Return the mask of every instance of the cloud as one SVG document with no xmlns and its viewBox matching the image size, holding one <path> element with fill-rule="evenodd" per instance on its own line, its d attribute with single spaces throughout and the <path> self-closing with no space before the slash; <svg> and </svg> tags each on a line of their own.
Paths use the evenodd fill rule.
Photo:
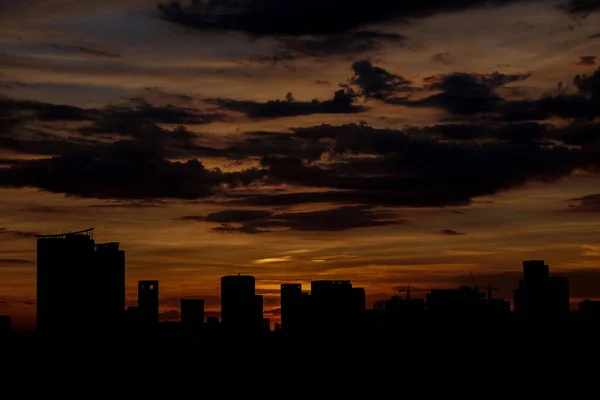
<svg viewBox="0 0 600 400">
<path fill-rule="evenodd" d="M 443 229 L 437 232 L 438 233 L 444 235 L 448 235 L 452 236 L 459 235 L 465 235 L 465 233 L 460 232 L 450 229 Z"/>
<path fill-rule="evenodd" d="M 380 67 L 373 65 L 369 60 L 361 60 L 353 63 L 352 68 L 355 75 L 349 80 L 349 84 L 354 85 L 359 88 L 358 93 L 367 98 L 383 100 L 388 100 L 394 97 L 399 93 L 406 92 L 411 90 L 410 81 L 399 75 L 390 72 Z"/>
<path fill-rule="evenodd" d="M 223 156 L 219 149 L 201 146 L 196 143 L 198 135 L 181 125 L 171 129 L 160 126 L 158 124 L 206 124 L 224 119 L 223 114 L 205 113 L 196 109 L 170 105 L 153 105 L 140 98 L 129 99 L 125 104 L 108 106 L 101 109 L 90 109 L 32 101 L 16 100 L 0 97 L 0 134 L 0 145 L 5 148 L 28 154 L 57 155 L 87 155 L 95 157 L 109 150 L 110 144 L 106 139 L 134 139 L 148 143 L 153 143 L 162 147 L 169 156 L 184 156 L 192 154 L 203 156 Z M 43 122 L 46 129 L 54 123 L 70 122 L 88 123 L 78 128 L 76 132 L 68 138 L 56 134 L 51 130 L 43 131 L 39 124 Z"/>
<path fill-rule="evenodd" d="M 284 2 L 276 0 L 252 0 L 241 3 L 224 3 L 219 0 L 210 0 L 205 7 L 201 1 L 197 7 L 176 2 L 158 4 L 162 17 L 170 22 L 201 30 L 236 30 L 259 36 L 268 35 L 299 35 L 328 35 L 341 33 L 375 23 L 409 18 L 430 16 L 438 13 L 464 10 L 489 5 L 500 6 L 521 1 L 522 0 L 492 0 L 485 3 L 477 0 L 463 0 L 450 2 L 443 0 L 400 1 L 374 0 L 367 2 L 341 2 L 337 0 L 291 0 Z M 301 14 L 297 10 L 304 10 Z"/>
<path fill-rule="evenodd" d="M 454 62 L 452 57 L 450 53 L 448 52 L 444 52 L 446 53 L 438 53 L 433 55 L 432 57 L 432 61 L 439 63 L 448 65 L 453 63 Z"/>
<path fill-rule="evenodd" d="M 18 238 L 31 238 L 35 237 L 35 236 L 40 233 L 35 232 L 25 231 L 15 230 L 11 230 L 7 228 L 1 226 L 0 231 L 0 237 L 4 237 L 5 238 L 9 237 Z"/>
<path fill-rule="evenodd" d="M 266 264 L 279 263 L 292 261 L 292 257 L 290 256 L 285 256 L 283 257 L 276 257 L 259 259 L 253 260 L 252 263 L 257 264 Z"/>
<path fill-rule="evenodd" d="M 356 56 L 377 50 L 380 50 L 388 46 L 407 47 L 407 39 L 403 36 L 396 33 L 391 33 L 368 30 L 362 30 L 360 31 L 339 33 L 323 36 L 300 36 L 302 37 L 291 36 L 277 38 L 282 47 L 275 52 L 281 58 L 293 59 L 299 56 L 306 56 L 318 58 L 322 58 L 340 55 L 347 56 Z"/>
<path fill-rule="evenodd" d="M 229 223 L 240 223 L 249 222 L 253 221 L 260 220 L 271 217 L 273 213 L 269 211 L 259 210 L 225 210 L 213 213 L 206 216 L 204 220 L 208 222 Z"/>
<path fill-rule="evenodd" d="M 594 171 L 597 166 L 594 148 L 578 149 L 558 145 L 549 146 L 544 142 L 545 128 L 518 124 L 514 126 L 509 124 L 478 134 L 477 127 L 456 125 L 452 137 L 461 136 L 457 131 L 464 129 L 472 138 L 485 140 L 448 140 L 448 134 L 438 127 L 428 134 L 429 129 L 408 129 L 404 131 L 374 128 L 364 125 L 349 124 L 340 126 L 326 125 L 294 129 L 292 137 L 299 141 L 328 143 L 327 158 L 309 160 L 295 154 L 265 156 L 260 160 L 266 175 L 266 182 L 308 188 L 320 188 L 320 191 L 263 194 L 253 193 L 229 196 L 229 205 L 268 206 L 279 206 L 310 203 L 359 204 L 420 207 L 469 205 L 474 197 L 489 195 L 533 181 L 548 182 L 568 176 L 576 169 L 582 168 Z M 436 138 L 438 132 L 443 132 L 446 137 Z M 518 137 L 521 131 L 524 138 Z"/>
<path fill-rule="evenodd" d="M 290 92 L 287 94 L 285 100 L 272 100 L 265 102 L 260 102 L 249 100 L 223 99 L 224 98 L 207 99 L 207 102 L 213 103 L 224 109 L 232 111 L 241 112 L 252 118 L 266 119 L 297 116 L 315 114 L 351 114 L 365 111 L 364 107 L 353 104 L 355 96 L 352 92 L 348 90 L 340 89 L 334 93 L 333 98 L 329 100 L 297 101 Z"/>
<path fill-rule="evenodd" d="M 575 65 L 580 66 L 591 66 L 596 65 L 597 56 L 581 56 L 579 60 L 579 61 L 576 62 Z"/>
<path fill-rule="evenodd" d="M 421 100 L 407 100 L 400 103 L 409 106 L 439 107 L 455 115 L 472 115 L 497 111 L 504 100 L 494 90 L 510 83 L 518 82 L 529 78 L 531 74 L 503 74 L 497 71 L 491 74 L 457 73 L 429 78 L 427 89 L 436 93 Z"/>
<path fill-rule="evenodd" d="M 250 234 L 268 232 L 272 229 L 282 229 L 294 231 L 340 231 L 365 227 L 374 227 L 400 224 L 404 222 L 394 212 L 372 209 L 366 206 L 344 206 L 339 208 L 304 212 L 288 212 L 276 213 L 268 211 L 252 210 L 226 210 L 210 214 L 205 217 L 188 217 L 183 219 L 200 220 L 221 223 L 222 225 L 211 230 L 222 233 L 232 233 L 236 232 Z M 241 225 L 232 227 L 233 222 Z"/>
<path fill-rule="evenodd" d="M 583 119 L 592 120 L 600 114 L 600 68 L 590 75 L 576 75 L 573 79 L 573 83 L 578 92 L 572 93 L 562 90 L 556 95 L 546 95 L 537 99 L 515 100 L 506 100 L 498 94 L 495 90 L 511 83 L 521 81 L 528 78 L 531 74 L 515 74 L 507 75 L 496 72 L 488 75 L 459 73 L 438 77 L 427 77 L 425 89 L 436 92 L 429 96 L 418 100 L 400 99 L 394 103 L 412 107 L 427 107 L 440 108 L 457 117 L 479 117 L 498 122 L 541 121 L 555 117 L 565 119 Z"/>
<path fill-rule="evenodd" d="M 592 35 L 589 37 L 592 39 L 600 38 L 600 33 Z"/>
<path fill-rule="evenodd" d="M 600 194 L 592 194 L 583 197 L 571 199 L 570 202 L 577 202 L 577 204 L 573 204 L 568 207 L 567 211 L 588 212 L 600 212 Z"/>
<path fill-rule="evenodd" d="M 253 169 L 237 172 L 226 173 L 216 169 L 207 169 L 198 159 L 192 159 L 185 162 L 172 162 L 164 158 L 160 148 L 152 146 L 145 147 L 141 142 L 119 142 L 111 146 L 101 159 L 88 156 L 67 156 L 44 159 L 22 161 L 0 171 L 0 186 L 16 188 L 27 187 L 35 187 L 46 191 L 82 197 L 118 199 L 155 199 L 168 198 L 193 199 L 206 197 L 219 192 L 223 185 L 236 186 L 247 184 L 261 178 L 261 172 Z"/>
<path fill-rule="evenodd" d="M 600 10 L 600 3 L 595 0 L 569 0 L 558 7 L 569 15 L 574 18 L 586 18 L 594 12 Z"/>
<path fill-rule="evenodd" d="M 85 54 L 95 56 L 111 58 L 119 58 L 122 56 L 117 53 L 105 50 L 97 49 L 85 46 L 74 45 L 56 44 L 53 43 L 49 45 L 56 49 L 61 50 L 74 51 Z"/>
</svg>

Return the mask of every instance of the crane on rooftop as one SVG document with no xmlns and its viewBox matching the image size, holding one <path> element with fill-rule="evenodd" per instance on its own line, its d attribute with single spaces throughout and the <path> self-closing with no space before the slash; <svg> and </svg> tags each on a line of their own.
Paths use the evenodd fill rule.
<svg viewBox="0 0 600 400">
<path fill-rule="evenodd" d="M 500 289 L 497 287 L 492 287 L 492 285 L 490 284 L 488 284 L 487 293 L 487 299 L 490 300 L 492 299 L 492 292 Z M 472 272 L 473 271 L 469 271 L 470 276 L 472 283 L 472 288 L 477 291 L 479 290 L 476 284 L 474 276 Z"/>
</svg>

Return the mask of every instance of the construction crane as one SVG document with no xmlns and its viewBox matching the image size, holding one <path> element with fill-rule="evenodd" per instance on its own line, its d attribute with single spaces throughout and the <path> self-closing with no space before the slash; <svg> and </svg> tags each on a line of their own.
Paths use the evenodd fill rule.
<svg viewBox="0 0 600 400">
<path fill-rule="evenodd" d="M 492 291 L 495 291 L 500 289 L 496 287 L 492 287 L 492 285 L 490 284 L 488 284 L 487 292 L 487 296 L 488 300 L 491 300 L 492 298 Z M 475 279 L 473 275 L 472 271 L 469 271 L 470 276 L 473 286 L 472 286 L 474 290 L 478 291 L 478 288 L 476 284 Z"/>
<path fill-rule="evenodd" d="M 423 291 L 427 292 L 431 290 L 429 289 L 414 289 L 409 285 L 404 289 L 399 289 L 398 292 L 401 293 L 406 292 L 406 301 L 410 301 L 410 293 L 416 291 Z"/>
</svg>

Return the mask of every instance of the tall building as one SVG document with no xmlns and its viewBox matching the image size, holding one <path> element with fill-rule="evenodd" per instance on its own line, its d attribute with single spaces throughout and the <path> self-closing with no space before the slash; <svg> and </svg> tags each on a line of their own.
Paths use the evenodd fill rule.
<svg viewBox="0 0 600 400">
<path fill-rule="evenodd" d="M 566 318 L 570 313 L 570 287 L 568 278 L 557 276 L 551 276 L 549 280 L 549 301 L 550 312 L 553 317 L 560 318 Z"/>
<path fill-rule="evenodd" d="M 316 281 L 311 281 L 311 292 L 310 296 L 311 310 L 311 318 L 314 322 L 313 329 L 328 331 L 344 331 L 348 332 L 353 330 L 362 323 L 365 312 L 365 293 L 363 288 L 353 288 L 351 281 L 347 280 L 318 280 Z"/>
<path fill-rule="evenodd" d="M 96 244 L 93 238 L 93 228 L 82 231 L 52 235 L 36 235 L 37 243 L 37 329 L 42 334 L 54 334 L 107 332 L 123 321 L 125 310 L 125 256 L 118 243 Z"/>
<path fill-rule="evenodd" d="M 125 296 L 126 287 L 125 264 L 125 252 L 119 248 L 120 244 L 116 241 L 111 243 L 97 244 L 96 249 L 95 263 L 97 284 L 103 286 L 106 293 L 111 295 L 99 297 L 99 302 L 96 306 L 102 316 L 102 320 L 113 326 L 121 326 L 125 321 Z"/>
<path fill-rule="evenodd" d="M 515 292 L 515 311 L 520 317 L 530 320 L 534 320 L 563 318 L 568 316 L 570 312 L 570 295 L 569 282 L 567 278 L 554 276 L 550 276 L 549 267 L 544 261 L 540 260 L 523 261 L 523 278 L 519 283 L 519 287 Z"/>
<path fill-rule="evenodd" d="M 204 324 L 204 307 L 205 307 L 203 299 L 181 299 L 181 321 L 183 325 L 194 328 L 198 328 Z"/>
<path fill-rule="evenodd" d="M 12 319 L 10 316 L 4 315 L 0 315 L 0 336 L 6 335 L 10 333 L 12 329 Z"/>
<path fill-rule="evenodd" d="M 221 320 L 224 330 L 229 333 L 238 333 L 257 332 L 261 329 L 263 316 L 262 303 L 262 296 L 257 297 L 255 291 L 255 279 L 253 276 L 241 275 L 237 275 L 225 276 L 221 278 Z"/>
<path fill-rule="evenodd" d="M 159 282 L 156 280 L 143 280 L 138 282 L 138 321 L 144 325 L 153 325 L 158 324 L 159 318 Z"/>
<path fill-rule="evenodd" d="M 310 312 L 309 307 L 309 297 L 307 293 L 302 293 L 302 284 L 282 284 L 280 293 L 281 311 L 281 332 L 287 335 L 292 334 L 292 335 L 301 333 L 308 323 L 308 317 Z"/>
</svg>

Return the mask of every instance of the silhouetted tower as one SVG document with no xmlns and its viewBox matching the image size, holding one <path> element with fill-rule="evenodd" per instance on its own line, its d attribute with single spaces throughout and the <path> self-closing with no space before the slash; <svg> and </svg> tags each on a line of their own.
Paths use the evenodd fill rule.
<svg viewBox="0 0 600 400">
<path fill-rule="evenodd" d="M 552 316 L 563 319 L 570 315 L 570 290 L 568 278 L 556 276 L 551 276 L 549 280 L 549 305 Z"/>
<path fill-rule="evenodd" d="M 111 243 L 97 244 L 95 251 L 96 284 L 103 288 L 103 295 L 97 298 L 98 303 L 95 307 L 99 310 L 101 319 L 108 327 L 113 328 L 120 327 L 125 321 L 125 284 L 126 280 L 125 273 L 125 252 L 119 249 L 120 242 L 112 242 Z"/>
<path fill-rule="evenodd" d="M 144 325 L 153 325 L 158 324 L 159 318 L 159 282 L 156 280 L 143 280 L 138 282 L 138 321 Z"/>
<path fill-rule="evenodd" d="M 189 334 L 194 334 L 199 332 L 202 328 L 204 324 L 204 299 L 182 299 L 180 307 L 181 311 L 181 323 L 184 330 Z"/>
<path fill-rule="evenodd" d="M 549 278 L 549 266 L 542 260 L 523 261 L 523 298 L 524 314 L 526 318 L 531 319 L 544 318 L 548 316 Z"/>
<path fill-rule="evenodd" d="M 281 287 L 280 297 L 281 307 L 281 332 L 286 335 L 299 333 L 308 324 L 307 317 L 309 313 L 308 306 L 308 296 L 302 292 L 302 284 L 282 284 Z"/>
<path fill-rule="evenodd" d="M 200 325 L 204 323 L 204 299 L 181 299 L 181 322 L 186 325 Z"/>
<path fill-rule="evenodd" d="M 125 295 L 125 261 L 124 252 L 118 248 L 119 243 L 95 244 L 93 237 L 93 228 L 82 231 L 52 235 L 37 235 L 37 329 L 41 334 L 74 333 L 91 334 L 113 328 L 123 320 Z"/>
<path fill-rule="evenodd" d="M 311 292 L 310 296 L 311 308 L 311 314 L 314 319 L 316 324 L 316 328 L 334 332 L 344 331 L 349 332 L 361 324 L 365 310 L 365 293 L 363 288 L 353 288 L 350 280 L 319 280 L 317 281 L 311 281 Z"/>
<path fill-rule="evenodd" d="M 239 275 L 221 277 L 221 319 L 224 330 L 228 333 L 240 333 L 259 332 L 262 326 L 262 298 L 257 298 L 255 292 L 255 279 L 253 276 Z M 258 311 L 260 306 L 260 316 Z"/>
<path fill-rule="evenodd" d="M 0 315 L 0 336 L 4 336 L 9 334 L 11 332 L 12 326 L 12 320 L 10 316 L 2 315 Z"/>
</svg>

